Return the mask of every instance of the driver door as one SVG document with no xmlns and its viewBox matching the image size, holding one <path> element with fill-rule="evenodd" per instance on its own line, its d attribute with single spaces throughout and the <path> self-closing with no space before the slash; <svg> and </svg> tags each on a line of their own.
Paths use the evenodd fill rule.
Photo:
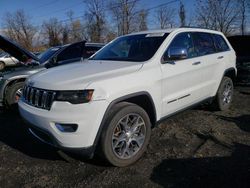
<svg viewBox="0 0 250 188">
<path fill-rule="evenodd" d="M 202 86 L 201 77 L 202 77 L 200 69 L 202 69 L 200 59 L 197 54 L 193 44 L 192 35 L 187 32 L 176 35 L 168 47 L 167 47 L 163 57 L 167 57 L 168 59 L 169 54 L 172 49 L 179 49 L 186 52 L 186 57 L 182 59 L 170 60 L 165 60 L 161 63 L 162 77 L 162 100 L 163 110 L 162 115 L 163 117 L 170 114 L 180 110 L 193 104 L 197 102 L 202 98 L 201 93 Z"/>
</svg>

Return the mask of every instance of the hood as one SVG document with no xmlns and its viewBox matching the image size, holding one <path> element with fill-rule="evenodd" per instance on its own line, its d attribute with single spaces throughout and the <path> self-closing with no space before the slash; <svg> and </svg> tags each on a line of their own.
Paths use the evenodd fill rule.
<svg viewBox="0 0 250 188">
<path fill-rule="evenodd" d="M 43 89 L 52 90 L 69 90 L 84 89 L 90 84 L 96 81 L 120 76 L 124 74 L 128 74 L 134 72 L 138 70 L 142 67 L 142 63 L 135 62 L 101 61 L 87 61 L 80 63 L 75 63 L 68 65 L 61 66 L 45 70 L 36 74 L 31 76 L 27 81 L 31 86 Z"/>
<path fill-rule="evenodd" d="M 12 42 L 6 38 L 0 35 L 0 48 L 4 51 L 8 53 L 12 56 L 19 60 L 20 61 L 25 63 L 31 59 L 36 60 L 34 61 L 39 61 L 39 59 L 34 55 L 30 52 L 24 49 L 18 45 L 13 42 Z"/>
</svg>

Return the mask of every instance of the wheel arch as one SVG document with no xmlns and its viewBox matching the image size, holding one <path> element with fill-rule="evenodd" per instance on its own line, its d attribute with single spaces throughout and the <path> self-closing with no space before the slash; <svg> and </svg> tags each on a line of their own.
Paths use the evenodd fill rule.
<svg viewBox="0 0 250 188">
<path fill-rule="evenodd" d="M 6 64 L 4 61 L 0 61 L 0 63 L 3 63 L 5 68 Z"/>
<path fill-rule="evenodd" d="M 6 99 L 6 93 L 9 87 L 11 87 L 13 84 L 21 82 L 25 82 L 26 78 L 18 78 L 16 79 L 10 80 L 6 85 L 4 89 L 4 102 Z"/>
<path fill-rule="evenodd" d="M 226 76 L 232 79 L 233 82 L 237 81 L 236 80 L 237 72 L 235 68 L 231 67 L 232 68 L 229 68 L 225 70 L 222 78 Z"/>
<path fill-rule="evenodd" d="M 135 104 L 139 106 L 144 109 L 147 113 L 150 119 L 152 125 L 154 125 L 156 121 L 157 117 L 156 116 L 156 109 L 153 100 L 151 96 L 148 92 L 136 92 L 138 93 L 129 94 L 114 100 L 114 101 L 111 102 L 108 108 L 109 109 L 111 109 L 114 105 L 119 103 L 122 102 L 127 102 Z"/>
</svg>

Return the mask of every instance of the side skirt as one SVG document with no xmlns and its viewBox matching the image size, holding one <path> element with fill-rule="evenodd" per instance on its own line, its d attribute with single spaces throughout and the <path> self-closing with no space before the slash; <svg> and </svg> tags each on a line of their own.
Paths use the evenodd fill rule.
<svg viewBox="0 0 250 188">
<path fill-rule="evenodd" d="M 191 109 L 200 105 L 200 104 L 207 103 L 211 103 L 214 99 L 214 97 L 210 97 L 208 98 L 203 100 L 192 105 L 177 111 L 161 118 L 161 119 L 157 121 L 154 127 L 158 125 L 167 119 L 184 111 L 188 109 Z"/>
</svg>

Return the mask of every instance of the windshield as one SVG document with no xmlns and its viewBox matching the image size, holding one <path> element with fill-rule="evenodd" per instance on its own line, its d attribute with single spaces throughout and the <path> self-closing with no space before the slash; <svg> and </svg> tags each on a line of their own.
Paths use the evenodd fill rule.
<svg viewBox="0 0 250 188">
<path fill-rule="evenodd" d="M 51 48 L 50 48 L 44 52 L 39 55 L 38 54 L 39 61 L 40 59 L 41 64 L 45 62 L 51 57 L 60 49 L 62 48 L 60 47 L 53 47 Z"/>
<path fill-rule="evenodd" d="M 4 57 L 4 56 L 8 54 L 4 52 L 1 53 L 0 51 L 0 57 Z"/>
<path fill-rule="evenodd" d="M 151 34 L 142 34 L 126 36 L 118 38 L 106 46 L 90 59 L 93 60 L 104 60 L 125 61 L 131 61 L 142 62 L 151 59 L 159 47 L 168 35 L 167 33 L 153 33 Z"/>
</svg>

